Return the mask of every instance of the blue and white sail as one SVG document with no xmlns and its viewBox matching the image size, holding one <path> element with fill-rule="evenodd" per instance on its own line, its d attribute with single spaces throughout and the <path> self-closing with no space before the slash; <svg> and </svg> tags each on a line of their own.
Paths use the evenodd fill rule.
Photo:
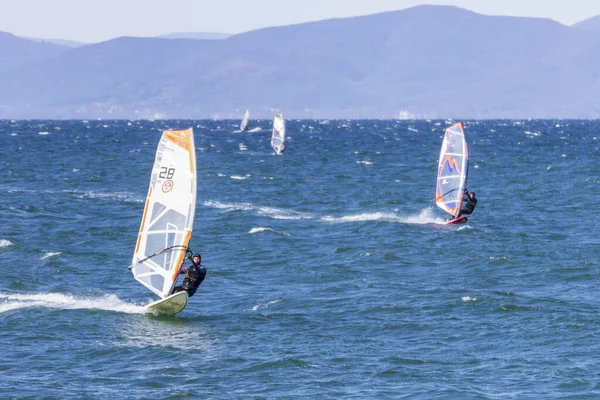
<svg viewBox="0 0 600 400">
<path fill-rule="evenodd" d="M 446 129 L 439 157 L 436 193 L 436 205 L 454 217 L 457 216 L 461 208 L 467 183 L 469 152 L 462 121 Z"/>
</svg>

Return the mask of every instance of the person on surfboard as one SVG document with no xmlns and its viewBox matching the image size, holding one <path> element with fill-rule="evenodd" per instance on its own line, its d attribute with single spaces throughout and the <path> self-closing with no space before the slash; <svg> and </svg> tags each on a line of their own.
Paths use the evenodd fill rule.
<svg viewBox="0 0 600 400">
<path fill-rule="evenodd" d="M 477 204 L 477 200 L 475 196 L 475 192 L 473 192 L 469 193 L 467 189 L 465 187 L 465 192 L 466 196 L 465 203 L 467 204 L 463 204 L 464 208 L 461 208 L 461 209 L 458 214 L 455 218 L 459 218 L 461 216 L 466 214 L 467 215 L 471 214 L 474 210 Z"/>
<path fill-rule="evenodd" d="M 201 263 L 201 254 L 194 254 L 191 260 L 193 264 L 186 266 L 182 263 L 180 270 L 180 274 L 184 274 L 186 275 L 181 285 L 174 288 L 171 294 L 183 291 L 187 291 L 189 297 L 193 296 L 199 286 L 203 281 L 205 277 L 206 273 L 206 269 Z"/>
</svg>

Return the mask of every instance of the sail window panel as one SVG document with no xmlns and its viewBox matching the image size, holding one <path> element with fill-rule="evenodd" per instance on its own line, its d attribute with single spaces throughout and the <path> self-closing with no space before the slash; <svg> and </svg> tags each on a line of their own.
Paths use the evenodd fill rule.
<svg viewBox="0 0 600 400">
<path fill-rule="evenodd" d="M 167 207 L 163 204 L 159 202 L 157 202 L 153 204 L 152 215 L 150 219 L 150 221 L 154 221 Z"/>
</svg>

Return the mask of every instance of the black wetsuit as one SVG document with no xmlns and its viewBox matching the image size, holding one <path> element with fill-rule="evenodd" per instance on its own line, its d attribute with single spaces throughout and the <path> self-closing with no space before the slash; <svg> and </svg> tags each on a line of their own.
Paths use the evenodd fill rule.
<svg viewBox="0 0 600 400">
<path fill-rule="evenodd" d="M 174 288 L 172 293 L 175 293 L 186 290 L 189 296 L 189 297 L 193 296 L 197 289 L 204 279 L 206 274 L 206 268 L 200 264 L 200 265 L 194 263 L 181 272 L 181 273 L 186 275 L 181 285 Z"/>
<path fill-rule="evenodd" d="M 467 193 L 466 199 L 466 203 L 464 206 L 465 208 L 460 210 L 458 215 L 455 217 L 457 218 L 464 214 L 468 215 L 472 213 L 474 210 L 477 204 L 477 200 L 474 195 L 472 199 Z"/>
</svg>

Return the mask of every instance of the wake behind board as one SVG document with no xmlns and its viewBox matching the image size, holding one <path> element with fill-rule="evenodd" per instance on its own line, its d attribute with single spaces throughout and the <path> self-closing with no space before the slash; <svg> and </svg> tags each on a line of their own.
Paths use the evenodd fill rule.
<svg viewBox="0 0 600 400">
<path fill-rule="evenodd" d="M 146 309 L 152 312 L 157 314 L 170 315 L 174 315 L 182 311 L 186 306 L 188 302 L 188 295 L 186 291 L 182 291 L 171 295 L 157 301 L 151 303 L 146 306 Z"/>
<path fill-rule="evenodd" d="M 460 216 L 460 217 L 448 220 L 447 223 L 448 224 L 457 224 L 466 223 L 468 219 L 467 218 L 466 216 Z"/>
</svg>

